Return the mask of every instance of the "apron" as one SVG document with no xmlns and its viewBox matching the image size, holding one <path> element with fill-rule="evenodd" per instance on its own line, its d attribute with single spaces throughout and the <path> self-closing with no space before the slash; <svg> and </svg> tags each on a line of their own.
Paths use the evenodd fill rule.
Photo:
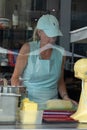
<svg viewBox="0 0 87 130">
<path fill-rule="evenodd" d="M 59 55 L 60 60 L 58 61 L 61 63 L 57 63 L 56 58 L 56 56 L 54 54 L 55 51 L 53 49 L 50 59 L 45 60 L 40 58 L 41 57 L 37 54 L 38 55 L 30 55 L 28 60 L 28 64 L 25 69 L 23 76 L 24 80 L 23 85 L 27 87 L 28 95 L 29 99 L 38 103 L 43 103 L 50 99 L 54 99 L 58 98 L 58 93 L 57 86 L 58 88 L 57 84 L 59 77 L 60 79 L 61 69 L 62 60 Z M 32 46 L 33 44 L 33 42 L 30 46 L 30 48 L 33 48 Z M 39 47 L 38 48 L 39 50 Z"/>
</svg>

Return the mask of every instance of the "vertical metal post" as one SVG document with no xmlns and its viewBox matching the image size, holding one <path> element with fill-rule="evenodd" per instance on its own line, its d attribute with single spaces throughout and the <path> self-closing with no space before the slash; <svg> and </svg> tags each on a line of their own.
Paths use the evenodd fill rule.
<svg viewBox="0 0 87 130">
<path fill-rule="evenodd" d="M 60 22 L 60 27 L 63 34 L 63 36 L 61 37 L 59 37 L 59 44 L 65 48 L 65 49 L 69 51 L 70 47 L 70 37 L 69 33 L 70 31 L 71 17 L 71 0 L 60 0 L 60 20 L 59 18 Z"/>
<path fill-rule="evenodd" d="M 71 66 L 71 71 L 73 71 L 74 61 L 74 43 L 72 43 L 72 53 Z"/>
</svg>

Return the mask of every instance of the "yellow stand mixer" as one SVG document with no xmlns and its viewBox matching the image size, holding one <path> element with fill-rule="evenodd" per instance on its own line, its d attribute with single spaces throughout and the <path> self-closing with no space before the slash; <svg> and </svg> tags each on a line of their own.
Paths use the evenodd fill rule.
<svg viewBox="0 0 87 130">
<path fill-rule="evenodd" d="M 82 123 L 87 123 L 87 59 L 85 58 L 78 60 L 75 64 L 74 66 L 75 76 L 76 77 L 82 80 L 82 89 L 79 102 L 78 108 L 76 112 L 72 115 L 71 114 L 71 118 L 72 118 Z"/>
</svg>

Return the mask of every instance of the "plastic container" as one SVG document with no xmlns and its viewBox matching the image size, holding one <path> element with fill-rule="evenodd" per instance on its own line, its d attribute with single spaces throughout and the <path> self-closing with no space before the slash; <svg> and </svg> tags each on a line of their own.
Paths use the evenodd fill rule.
<svg viewBox="0 0 87 130">
<path fill-rule="evenodd" d="M 16 122 L 16 113 L 18 109 L 18 98 L 20 95 L 19 94 L 7 93 L 0 93 L 0 122 L 4 123 L 8 122 L 12 123 L 10 122 Z"/>
<path fill-rule="evenodd" d="M 43 111 L 32 111 L 34 110 L 30 111 L 22 111 L 21 109 L 20 114 L 20 123 L 25 124 L 41 124 L 42 122 L 43 115 Z"/>
</svg>

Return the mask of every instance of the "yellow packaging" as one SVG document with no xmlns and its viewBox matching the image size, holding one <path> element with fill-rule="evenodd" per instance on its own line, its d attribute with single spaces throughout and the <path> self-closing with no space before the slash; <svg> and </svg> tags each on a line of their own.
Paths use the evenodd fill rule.
<svg viewBox="0 0 87 130">
<path fill-rule="evenodd" d="M 34 102 L 29 100 L 28 98 L 24 98 L 21 103 L 20 109 L 24 111 L 25 111 L 29 110 L 27 111 L 32 110 L 37 111 L 38 109 L 38 104 Z"/>
<path fill-rule="evenodd" d="M 23 124 L 41 124 L 42 122 L 43 111 L 36 111 L 33 110 L 29 111 L 20 111 L 20 122 Z"/>
<path fill-rule="evenodd" d="M 41 124 L 42 123 L 42 119 L 43 111 L 38 111 L 38 104 L 32 101 L 31 101 L 27 98 L 26 98 L 22 100 L 20 110 L 20 122 L 23 124 Z"/>
</svg>

